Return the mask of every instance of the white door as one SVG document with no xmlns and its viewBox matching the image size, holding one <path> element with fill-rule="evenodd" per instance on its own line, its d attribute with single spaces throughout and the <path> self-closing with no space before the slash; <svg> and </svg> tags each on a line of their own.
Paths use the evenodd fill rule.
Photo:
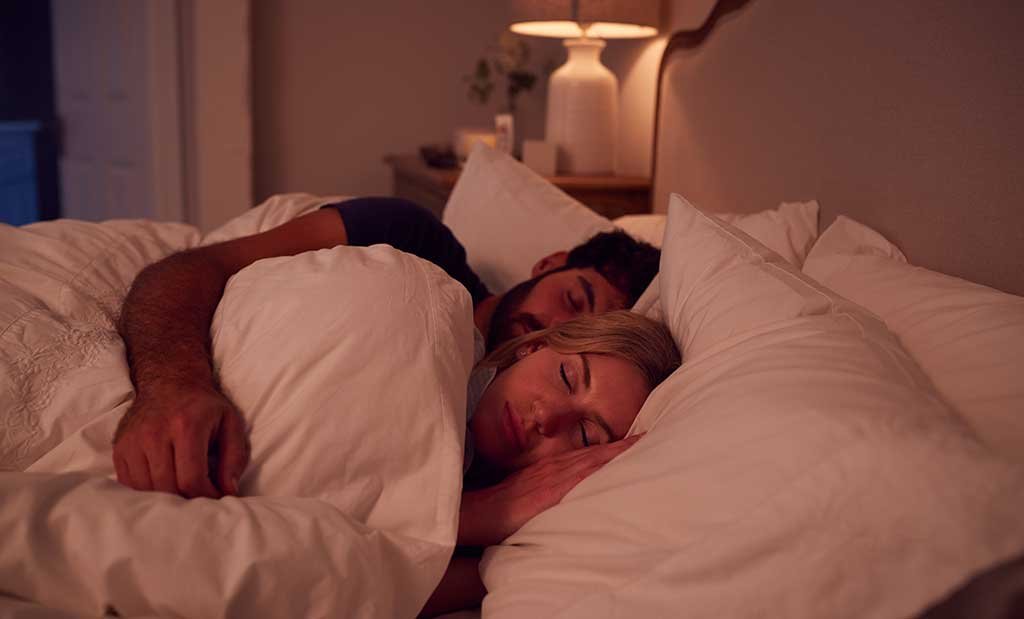
<svg viewBox="0 0 1024 619">
<path fill-rule="evenodd" d="M 178 62 L 178 13 L 175 0 L 52 0 L 52 11 L 57 111 L 62 123 L 62 150 L 59 160 L 63 217 L 93 220 L 142 217 L 178 221 L 183 220 L 182 126 Z"/>
</svg>

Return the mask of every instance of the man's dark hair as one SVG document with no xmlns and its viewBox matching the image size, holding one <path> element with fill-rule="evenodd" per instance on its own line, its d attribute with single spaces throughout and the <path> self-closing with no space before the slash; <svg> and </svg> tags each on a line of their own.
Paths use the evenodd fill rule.
<svg viewBox="0 0 1024 619">
<path fill-rule="evenodd" d="M 524 325 L 530 330 L 539 330 L 545 326 L 535 316 L 520 311 L 521 304 L 538 282 L 555 273 L 575 268 L 593 268 L 626 297 L 626 308 L 633 305 L 657 273 L 660 259 L 660 250 L 647 243 L 637 241 L 620 229 L 612 232 L 600 233 L 570 251 L 565 265 L 544 272 L 528 280 L 521 282 L 502 295 L 493 313 L 487 337 L 487 349 L 492 350 L 499 344 L 521 334 L 515 327 Z"/>
<path fill-rule="evenodd" d="M 658 272 L 660 259 L 660 250 L 649 244 L 635 239 L 621 229 L 617 229 L 611 232 L 602 232 L 570 251 L 564 268 L 593 268 L 627 297 L 627 307 L 633 305 L 644 291 Z"/>
</svg>

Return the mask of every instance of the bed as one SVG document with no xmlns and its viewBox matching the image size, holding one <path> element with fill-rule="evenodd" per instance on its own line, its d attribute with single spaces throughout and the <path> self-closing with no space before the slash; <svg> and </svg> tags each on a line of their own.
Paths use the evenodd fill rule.
<svg viewBox="0 0 1024 619">
<path fill-rule="evenodd" d="M 662 245 L 662 271 L 634 309 L 666 321 L 684 353 L 684 367 L 652 394 L 633 427 L 646 438 L 482 558 L 481 574 L 490 593 L 475 614 L 487 617 L 904 617 L 983 616 L 980 610 L 1008 618 L 1019 606 L 1024 533 L 1024 394 L 1019 379 L 1024 329 L 1024 278 L 1016 266 L 1024 238 L 1018 163 L 1021 46 L 1015 36 L 1021 9 L 905 3 L 887 7 L 884 17 L 860 5 L 792 0 L 720 1 L 702 28 L 673 36 L 661 65 L 655 149 L 653 215 L 609 223 L 507 157 L 481 147 L 473 152 L 443 218 L 466 246 L 473 268 L 496 290 L 521 279 L 535 258 L 617 225 Z M 291 194 L 274 198 L 205 238 L 188 226 L 142 222 L 61 222 L 0 230 L 4 426 L 0 447 L 0 529 L 10 532 L 0 550 L 0 615 L 414 616 L 452 552 L 461 478 L 465 379 L 471 366 L 468 295 L 429 266 L 386 248 L 342 248 L 257 263 L 233 280 L 214 324 L 215 359 L 226 390 L 241 404 L 253 429 L 254 459 L 239 500 L 193 501 L 133 493 L 110 482 L 109 436 L 132 396 L 121 344 L 112 329 L 119 301 L 135 271 L 172 251 L 267 229 L 331 199 Z M 339 274 L 376 292 L 351 298 L 324 284 Z M 335 371 L 358 377 L 356 396 L 333 387 Z M 367 361 L 384 345 L 397 351 L 383 366 Z M 347 337 L 343 325 L 372 324 L 360 338 Z M 321 334 L 314 342 L 292 336 L 300 327 Z M 394 415 L 384 427 L 373 414 L 384 406 Z M 333 320 L 323 307 L 344 308 L 345 320 Z M 393 388 L 395 366 L 403 369 L 402 389 Z"/>
</svg>

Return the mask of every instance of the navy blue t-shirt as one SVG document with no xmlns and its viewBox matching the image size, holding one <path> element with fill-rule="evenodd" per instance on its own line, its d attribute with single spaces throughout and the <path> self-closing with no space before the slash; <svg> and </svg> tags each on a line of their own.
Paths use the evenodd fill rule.
<svg viewBox="0 0 1024 619">
<path fill-rule="evenodd" d="M 363 246 L 384 243 L 427 260 L 442 268 L 449 276 L 458 281 L 470 292 L 474 307 L 492 294 L 467 264 L 465 250 L 449 229 L 428 210 L 408 200 L 388 197 L 364 197 L 323 206 L 336 209 L 342 217 L 346 229 L 349 246 Z"/>
</svg>

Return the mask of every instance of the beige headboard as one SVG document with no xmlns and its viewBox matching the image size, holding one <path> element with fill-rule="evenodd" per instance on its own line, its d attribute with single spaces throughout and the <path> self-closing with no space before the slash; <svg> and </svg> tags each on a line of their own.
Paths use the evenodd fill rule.
<svg viewBox="0 0 1024 619">
<path fill-rule="evenodd" d="M 843 213 L 877 229 L 905 251 L 912 263 L 1024 295 L 1024 83 L 1024 3 L 1007 1 L 921 0 L 851 2 L 839 0 L 721 0 L 701 30 L 676 34 L 669 44 L 661 67 L 654 162 L 654 210 L 664 211 L 669 192 L 679 192 L 698 206 L 713 211 L 756 211 L 785 201 L 817 199 L 822 206 L 822 229 Z"/>
</svg>

